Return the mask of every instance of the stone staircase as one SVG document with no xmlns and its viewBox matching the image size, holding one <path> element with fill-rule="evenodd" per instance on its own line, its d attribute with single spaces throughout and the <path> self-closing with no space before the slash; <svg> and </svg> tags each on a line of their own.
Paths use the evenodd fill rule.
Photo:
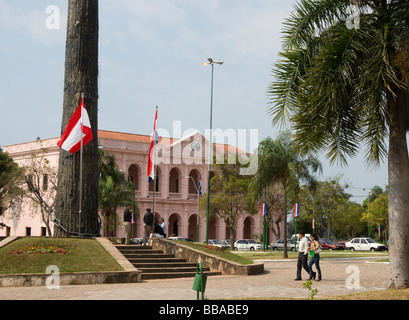
<svg viewBox="0 0 409 320">
<path fill-rule="evenodd" d="M 182 258 L 175 258 L 174 254 L 167 254 L 160 250 L 154 250 L 152 246 L 130 245 L 115 245 L 116 247 L 128 261 L 132 263 L 138 270 L 142 271 L 142 280 L 153 279 L 178 278 L 183 277 L 195 277 L 197 263 L 191 263 Z M 209 271 L 209 268 L 203 268 L 203 273 L 209 276 L 214 275 L 220 275 L 220 272 L 213 272 Z"/>
</svg>

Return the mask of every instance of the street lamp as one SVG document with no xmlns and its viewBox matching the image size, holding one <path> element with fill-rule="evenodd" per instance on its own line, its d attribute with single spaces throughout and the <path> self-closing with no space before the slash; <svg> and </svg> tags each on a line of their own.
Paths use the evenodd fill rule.
<svg viewBox="0 0 409 320">
<path fill-rule="evenodd" d="M 212 153 L 212 120 L 213 98 L 213 82 L 214 68 L 214 64 L 217 64 L 222 65 L 224 61 L 213 61 L 213 59 L 208 57 L 208 61 L 204 63 L 205 66 L 210 65 L 211 65 L 212 69 L 211 76 L 211 91 L 210 112 L 210 137 L 209 141 L 208 168 L 208 177 L 207 198 L 207 203 L 206 224 L 206 232 L 205 243 L 208 244 L 208 234 L 209 220 L 210 198 L 210 177 L 211 173 Z"/>
<path fill-rule="evenodd" d="M 200 189 L 198 188 L 194 179 L 192 176 L 187 176 L 184 178 L 188 179 L 192 179 L 193 183 L 197 193 L 198 202 L 197 217 L 197 242 L 199 242 L 199 218 L 200 210 L 199 212 L 200 195 Z"/>
</svg>

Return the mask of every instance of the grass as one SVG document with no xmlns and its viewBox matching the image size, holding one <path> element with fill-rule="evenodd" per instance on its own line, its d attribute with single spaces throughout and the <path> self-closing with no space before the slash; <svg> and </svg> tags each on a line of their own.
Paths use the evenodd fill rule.
<svg viewBox="0 0 409 320">
<path fill-rule="evenodd" d="M 346 258 L 375 257 L 373 256 L 380 257 L 387 257 L 388 253 L 382 252 L 384 253 L 364 252 L 360 252 L 338 251 L 325 251 L 320 253 L 320 259 L 342 258 Z M 242 256 L 248 259 L 255 260 L 281 260 L 287 258 L 283 258 L 283 251 L 269 251 L 265 252 L 261 251 L 248 251 L 242 252 L 237 250 L 234 254 Z M 297 259 L 298 255 L 298 252 L 288 252 L 288 259 Z"/>
<path fill-rule="evenodd" d="M 99 243 L 96 239 L 55 238 L 45 238 L 25 237 L 10 243 L 0 249 L 0 274 L 42 273 L 45 273 L 47 267 L 51 265 L 57 266 L 60 272 L 91 272 L 114 271 L 119 271 L 123 270 L 121 266 L 112 257 Z M 33 248 L 33 246 L 46 247 L 53 246 L 63 250 L 67 253 L 47 253 L 9 254 L 17 250 Z"/>
<path fill-rule="evenodd" d="M 242 265 L 246 265 L 253 264 L 253 260 L 244 256 L 238 255 L 234 253 L 230 252 L 230 250 L 223 250 L 216 247 L 211 246 L 207 246 L 203 244 L 197 243 L 193 243 L 185 241 L 177 240 L 172 240 L 178 243 L 192 248 L 193 249 L 199 250 L 209 254 L 211 254 Z"/>
<path fill-rule="evenodd" d="M 345 295 L 341 295 L 328 298 L 324 300 L 409 300 L 409 289 L 384 289 L 386 290 L 372 291 L 364 292 Z"/>
</svg>

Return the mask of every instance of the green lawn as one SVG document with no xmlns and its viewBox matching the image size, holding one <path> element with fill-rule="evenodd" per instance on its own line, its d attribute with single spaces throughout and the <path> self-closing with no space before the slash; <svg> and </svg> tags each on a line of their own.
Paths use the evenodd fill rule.
<svg viewBox="0 0 409 320">
<path fill-rule="evenodd" d="M 97 240 L 93 239 L 59 238 L 47 238 L 25 237 L 10 243 L 0 249 L 0 274 L 39 273 L 45 273 L 47 267 L 51 265 L 57 266 L 60 272 L 90 272 L 113 271 L 120 271 L 124 269 L 120 266 Z M 28 251 L 38 251 L 35 253 L 9 254 L 17 250 Z M 44 253 L 49 250 L 51 245 L 53 250 L 67 253 Z"/>
</svg>

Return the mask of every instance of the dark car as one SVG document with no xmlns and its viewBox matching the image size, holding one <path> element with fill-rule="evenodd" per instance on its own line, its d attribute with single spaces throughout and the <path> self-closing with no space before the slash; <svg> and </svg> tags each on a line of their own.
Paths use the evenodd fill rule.
<svg viewBox="0 0 409 320">
<path fill-rule="evenodd" d="M 332 241 L 328 239 L 324 238 L 320 239 L 319 238 L 319 243 L 322 249 L 325 250 L 344 250 L 344 246 L 343 246 Z"/>
</svg>

